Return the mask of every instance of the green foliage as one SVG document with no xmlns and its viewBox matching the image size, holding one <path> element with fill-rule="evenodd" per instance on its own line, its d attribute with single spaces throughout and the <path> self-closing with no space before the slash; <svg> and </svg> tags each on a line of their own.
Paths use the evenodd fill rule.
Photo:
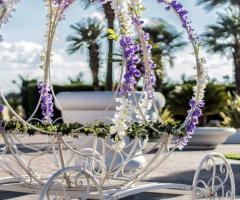
<svg viewBox="0 0 240 200">
<path fill-rule="evenodd" d="M 204 101 L 205 99 L 205 106 L 203 110 L 203 116 L 201 120 L 201 125 L 205 125 L 207 122 L 209 117 L 217 115 L 225 108 L 226 104 L 228 98 L 225 90 L 225 86 L 221 84 L 215 84 L 211 82 L 207 84 Z M 169 107 L 170 112 L 173 114 L 174 118 L 178 118 L 183 119 L 190 107 L 189 106 L 187 102 L 189 102 L 189 101 L 193 95 L 192 87 L 194 86 L 194 82 L 192 81 L 188 81 L 181 85 L 176 85 L 174 90 L 170 91 L 167 97 L 167 104 Z"/>
<path fill-rule="evenodd" d="M 223 155 L 228 159 L 239 160 L 240 160 L 240 153 L 227 153 Z"/>
<path fill-rule="evenodd" d="M 29 81 L 24 79 L 24 81 L 20 87 L 21 87 L 22 102 L 21 103 L 25 111 L 27 119 L 30 115 L 31 115 L 35 108 L 38 102 L 39 96 L 39 94 L 36 79 L 35 81 L 29 80 Z M 74 83 L 63 85 L 54 85 L 53 87 L 56 95 L 57 94 L 61 92 L 74 91 L 94 91 L 94 89 L 92 85 L 84 85 L 80 83 L 76 82 Z M 56 119 L 62 116 L 61 115 L 61 114 L 55 106 L 54 111 L 54 118 Z M 37 112 L 35 117 L 40 119 L 43 117 L 42 116 L 40 108 Z M 101 86 L 100 86 L 100 90 L 103 91 L 105 87 Z"/>
<path fill-rule="evenodd" d="M 197 3 L 199 5 L 203 5 L 201 4 L 205 5 L 205 9 L 210 10 L 216 7 L 217 6 L 229 3 L 230 4 L 234 5 L 235 6 L 239 6 L 240 8 L 240 1 L 238 0 L 198 0 Z"/>
<path fill-rule="evenodd" d="M 73 78 L 69 78 L 70 83 L 73 84 L 80 84 L 84 85 L 83 78 L 83 74 L 84 76 L 83 72 L 80 72 L 77 76 Z"/>
<path fill-rule="evenodd" d="M 227 105 L 224 111 L 220 113 L 223 119 L 224 119 L 222 123 L 225 126 L 230 126 L 236 128 L 240 128 L 240 96 L 236 94 L 232 95 L 230 94 L 232 93 L 228 93 L 228 96 Z"/>
<path fill-rule="evenodd" d="M 108 35 L 108 39 L 118 41 L 119 37 L 118 35 L 113 29 L 109 28 L 107 29 Z"/>
<path fill-rule="evenodd" d="M 98 42 L 101 37 L 101 35 L 103 31 L 103 27 L 101 23 L 95 18 L 88 18 L 88 19 L 82 22 L 80 22 L 70 26 L 75 32 L 75 35 L 71 35 L 67 37 L 67 42 L 71 43 L 68 45 L 67 52 L 70 54 L 76 53 L 77 52 L 83 48 L 88 47 Z"/>
<path fill-rule="evenodd" d="M 172 124 L 176 123 L 176 121 L 173 117 L 172 111 L 171 113 L 170 110 L 167 108 L 165 108 L 163 112 L 161 114 L 161 118 L 164 123 L 168 124 Z"/>
<path fill-rule="evenodd" d="M 203 40 L 209 51 L 216 53 L 219 53 L 223 55 L 226 55 L 232 58 L 234 66 L 234 70 L 235 74 L 234 73 L 236 87 L 236 91 L 239 95 L 240 93 L 240 61 L 239 57 L 240 53 L 240 45 L 239 47 L 240 41 L 240 4 L 239 7 L 235 6 L 232 6 L 227 9 L 222 13 L 218 13 L 218 18 L 215 24 L 211 25 L 208 26 L 205 33 L 203 35 Z M 240 2 L 239 0 L 236 1 Z"/>
<path fill-rule="evenodd" d="M 209 47 L 209 50 L 213 52 L 217 52 L 222 54 L 226 54 L 231 53 L 230 55 L 232 55 L 232 51 L 240 41 L 240 9 L 236 9 L 235 7 L 230 7 L 228 10 L 223 13 L 218 13 L 218 19 L 216 23 L 216 24 L 211 25 L 207 26 L 206 32 L 203 35 L 204 44 Z"/>
<path fill-rule="evenodd" d="M 102 122 L 98 121 L 94 123 L 84 126 L 79 123 L 68 124 L 64 123 L 54 124 L 42 124 L 38 122 L 32 122 L 31 124 L 39 129 L 44 131 L 51 132 L 51 134 L 66 135 L 70 135 L 77 138 L 79 134 L 83 134 L 88 135 L 93 134 L 101 138 L 105 138 L 110 135 L 110 126 L 112 125 L 105 124 Z M 162 124 L 158 122 L 151 122 L 148 124 L 144 124 L 134 123 L 129 126 L 125 134 L 131 139 L 138 137 L 142 139 L 151 138 L 149 139 L 158 137 L 166 133 L 170 135 L 178 136 L 182 136 L 186 133 L 182 130 L 179 130 L 179 125 L 175 123 L 168 123 Z M 14 133 L 23 133 L 27 132 L 30 136 L 40 132 L 34 129 L 23 126 L 23 124 L 17 121 L 15 122 L 12 121 L 6 124 L 6 131 L 10 131 Z M 110 137 L 115 138 L 114 134 Z M 160 131 L 160 135 L 159 134 Z"/>
</svg>

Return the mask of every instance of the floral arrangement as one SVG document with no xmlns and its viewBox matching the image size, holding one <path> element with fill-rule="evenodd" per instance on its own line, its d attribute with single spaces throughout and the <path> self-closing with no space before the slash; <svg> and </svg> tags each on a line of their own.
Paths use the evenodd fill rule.
<svg viewBox="0 0 240 200">
<path fill-rule="evenodd" d="M 31 125 L 38 128 L 40 130 L 45 131 L 50 135 L 56 134 L 62 136 L 69 135 L 67 136 L 77 137 L 81 134 L 90 135 L 94 135 L 100 138 L 107 138 L 109 135 L 115 142 L 117 138 L 116 136 L 118 133 L 111 134 L 112 125 L 108 125 L 101 122 L 96 122 L 92 124 L 87 125 L 83 125 L 79 123 L 71 123 L 67 124 L 63 123 L 55 123 L 57 124 L 49 123 L 31 122 Z M 181 137 L 186 133 L 182 130 L 178 130 L 179 124 L 175 123 L 171 123 L 171 122 L 164 124 L 157 122 L 151 122 L 148 124 L 144 124 L 135 122 L 125 129 L 125 135 L 129 137 L 130 139 L 134 139 L 136 136 L 142 139 L 150 138 L 155 138 L 161 136 L 165 133 L 179 137 Z M 34 128 L 26 128 L 21 122 L 17 121 L 13 121 L 1 124 L 5 127 L 6 131 L 21 133 L 23 134 L 27 132 L 31 136 L 39 133 L 39 131 Z M 154 129 L 150 128 L 154 126 Z"/>
<path fill-rule="evenodd" d="M 126 72 L 124 76 L 124 81 L 121 90 L 123 95 L 122 99 L 126 98 L 134 93 L 134 88 L 136 84 L 136 78 L 142 76 L 141 71 L 137 69 L 136 65 L 142 62 L 144 66 L 144 88 L 151 103 L 151 99 L 153 96 L 153 87 L 155 80 L 153 70 L 156 66 L 151 59 L 151 45 L 148 44 L 149 36 L 142 29 L 143 22 L 140 18 L 141 12 L 145 9 L 140 0 L 124 1 L 108 0 L 112 5 L 115 11 L 116 17 L 118 15 L 121 38 L 119 42 L 121 47 L 123 48 L 124 56 L 126 63 Z M 186 131 L 185 135 L 177 140 L 177 144 L 180 149 L 187 145 L 188 142 L 191 138 L 198 123 L 198 119 L 202 114 L 202 109 L 204 105 L 203 96 L 207 81 L 207 78 L 203 66 L 205 62 L 204 58 L 200 57 L 200 54 L 199 50 L 200 46 L 199 38 L 192 27 L 191 22 L 188 17 L 188 12 L 186 11 L 181 3 L 175 0 L 158 0 L 156 1 L 166 6 L 166 10 L 173 10 L 177 15 L 179 17 L 183 27 L 187 32 L 189 39 L 192 44 L 197 63 L 197 73 L 196 80 L 197 84 L 194 88 L 194 97 L 189 101 L 190 109 L 186 118 L 186 119 L 180 128 Z M 129 32 L 130 23 L 135 26 L 141 45 L 134 44 L 133 33 Z M 142 61 L 139 59 L 139 50 L 143 56 Z M 138 113 L 143 111 L 138 104 Z M 121 136 L 125 135 L 121 131 Z M 148 104 L 142 107 L 148 107 Z M 142 112 L 143 118 L 145 113 Z M 106 1 L 102 2 L 106 4 Z"/>
<path fill-rule="evenodd" d="M 120 91 L 121 97 L 115 100 L 120 104 L 116 109 L 116 112 L 112 121 L 112 126 L 104 125 L 104 130 L 109 132 L 116 142 L 116 146 L 120 151 L 124 146 L 124 137 L 131 135 L 139 136 L 140 132 L 144 133 L 146 138 L 150 135 L 145 132 L 154 132 L 160 134 L 169 134 L 180 135 L 175 145 L 181 149 L 186 146 L 190 138 L 191 138 L 198 123 L 198 119 L 202 114 L 202 109 L 204 105 L 203 97 L 207 80 L 203 65 L 206 61 L 200 55 L 200 43 L 197 35 L 191 25 L 191 22 L 188 17 L 188 13 L 180 2 L 176 0 L 156 0 L 159 4 L 163 4 L 167 11 L 171 10 L 178 16 L 183 27 L 186 31 L 191 42 L 196 60 L 196 85 L 193 89 L 195 93 L 189 103 L 190 107 L 185 120 L 182 125 L 169 128 L 171 125 L 164 125 L 159 114 L 154 101 L 154 91 L 153 86 L 155 82 L 154 68 L 156 67 L 151 57 L 151 50 L 152 46 L 149 43 L 149 35 L 143 31 L 142 27 L 144 22 L 141 18 L 141 14 L 144 9 L 143 3 L 139 0 L 98 0 L 103 4 L 109 2 L 114 10 L 118 20 L 119 28 L 118 34 L 113 30 L 108 30 L 109 34 L 109 38 L 119 41 L 120 47 L 122 48 L 124 61 L 124 73 L 120 87 Z M 52 87 L 50 72 L 52 49 L 58 23 L 64 19 L 64 13 L 74 2 L 74 0 L 45 0 L 47 11 L 47 22 L 46 43 L 42 51 L 41 59 L 42 63 L 40 67 L 43 71 L 43 82 L 39 84 L 39 90 L 41 95 L 40 100 L 43 116 L 43 125 L 34 124 L 24 121 L 26 126 L 39 132 L 49 133 L 54 132 L 63 132 L 67 130 L 73 133 L 77 130 L 86 131 L 81 125 L 68 125 L 73 128 L 70 128 L 65 125 L 56 127 L 53 123 L 52 118 L 53 114 L 53 99 L 55 96 Z M 0 25 L 7 22 L 17 1 L 15 0 L 0 0 Z M 136 99 L 135 90 L 137 83 L 141 77 L 143 81 L 143 94 L 139 101 Z M 151 122 L 147 114 L 151 108 L 155 109 L 157 119 Z M 92 126 L 86 129 L 96 131 L 99 127 Z M 140 42 L 136 42 L 136 35 Z M 22 122 L 24 120 L 18 119 Z"/>
</svg>

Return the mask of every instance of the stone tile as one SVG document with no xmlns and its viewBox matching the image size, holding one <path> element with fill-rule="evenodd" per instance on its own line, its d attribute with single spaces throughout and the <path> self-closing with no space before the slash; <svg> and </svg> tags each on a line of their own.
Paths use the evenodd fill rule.
<svg viewBox="0 0 240 200">
<path fill-rule="evenodd" d="M 220 145 L 217 149 L 213 150 L 202 151 L 177 151 L 173 153 L 170 157 L 151 174 L 147 177 L 146 181 L 151 182 L 164 182 L 181 183 L 191 185 L 195 171 L 201 159 L 207 154 L 211 152 L 218 152 L 222 153 L 231 152 L 240 152 L 240 145 Z M 173 200 L 187 200 L 191 198 L 188 196 L 179 196 L 165 195 L 157 193 L 156 191 L 149 193 L 143 193 L 125 198 L 122 200 L 156 200 L 160 199 Z M 10 192 L 0 192 L 0 200 L 34 200 L 39 198 L 35 195 L 26 195 L 18 193 Z M 240 195 L 240 161 L 234 161 L 230 160 L 230 162 L 234 172 L 236 184 L 236 192 L 239 197 Z M 47 168 L 49 163 L 44 162 L 36 161 L 36 165 L 40 168 Z M 150 153 L 147 157 L 149 159 L 154 155 Z M 0 170 L 0 175 L 2 178 L 3 174 Z"/>
</svg>

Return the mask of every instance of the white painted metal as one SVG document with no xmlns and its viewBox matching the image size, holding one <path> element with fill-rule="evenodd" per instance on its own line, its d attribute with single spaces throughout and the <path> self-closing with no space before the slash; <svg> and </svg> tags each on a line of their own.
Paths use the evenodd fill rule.
<svg viewBox="0 0 240 200">
<path fill-rule="evenodd" d="M 235 196 L 233 175 L 229 164 L 224 157 L 219 154 L 211 154 L 205 157 L 200 164 L 195 176 L 193 186 L 193 191 L 191 186 L 179 184 L 145 183 L 141 182 L 144 178 L 161 164 L 174 150 L 169 150 L 169 146 L 172 139 L 168 134 L 163 135 L 157 142 L 153 143 L 144 144 L 137 138 L 131 140 L 121 151 L 117 151 L 109 139 L 105 139 L 94 137 L 93 142 L 89 142 L 86 140 L 81 140 L 67 136 L 63 137 L 57 136 L 45 136 L 49 142 L 45 142 L 38 147 L 31 138 L 31 143 L 25 144 L 29 137 L 27 134 L 8 133 L 2 135 L 6 145 L 5 151 L 1 153 L 0 167 L 13 179 L 6 178 L 0 180 L 0 190 L 24 192 L 29 193 L 40 193 L 42 190 L 42 200 L 46 194 L 52 195 L 69 198 L 78 198 L 87 199 L 85 198 L 97 199 L 101 198 L 107 200 L 120 198 L 146 191 L 156 190 L 160 193 L 179 194 L 186 194 L 191 195 L 192 191 L 194 197 L 198 194 L 210 194 L 207 187 L 202 188 L 198 185 L 200 172 L 206 162 L 219 157 L 224 164 L 220 165 L 221 172 L 226 172 L 231 181 L 231 191 L 225 194 L 233 197 Z M 154 149 L 158 149 L 152 159 L 148 161 L 144 167 L 132 169 L 128 167 L 128 163 L 140 156 L 145 156 Z M 44 173 L 44 169 L 40 169 L 35 165 L 33 161 L 42 157 L 49 165 L 49 171 Z M 208 176 L 209 180 L 220 179 L 214 172 Z M 222 188 L 215 184 L 218 188 L 213 187 L 211 191 Z M 213 169 L 217 168 L 215 161 Z M 209 186 L 211 181 L 204 184 Z M 222 185 L 226 184 L 226 181 L 222 181 Z M 111 161 L 106 157 L 112 157 Z M 33 137 L 37 138 L 40 136 L 36 135 Z M 43 139 L 43 134 L 40 139 Z"/>
<path fill-rule="evenodd" d="M 193 182 L 193 185 L 192 200 L 203 199 L 207 199 L 216 200 L 220 199 L 233 200 L 235 199 L 235 185 L 234 176 L 231 167 L 229 163 L 223 155 L 219 153 L 210 153 L 204 157 L 196 171 Z M 207 173 L 207 177 L 206 174 L 204 179 L 200 176 L 203 171 Z M 226 187 L 228 180 L 230 183 L 230 188 Z M 201 192 L 196 188 L 202 188 L 203 190 Z"/>
</svg>

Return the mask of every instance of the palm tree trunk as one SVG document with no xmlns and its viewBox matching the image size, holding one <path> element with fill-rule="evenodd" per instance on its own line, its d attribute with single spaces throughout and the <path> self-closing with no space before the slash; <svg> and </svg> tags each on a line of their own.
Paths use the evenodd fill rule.
<svg viewBox="0 0 240 200">
<path fill-rule="evenodd" d="M 239 96 L 240 94 L 240 44 L 237 44 L 234 49 L 233 55 L 235 70 L 235 75 L 236 89 Z"/>
<path fill-rule="evenodd" d="M 94 91 L 99 91 L 100 89 L 99 85 L 99 81 L 98 77 L 100 65 L 99 62 L 100 61 L 99 56 L 99 45 L 97 43 L 93 43 L 93 44 L 89 46 L 89 50 L 90 68 L 92 73 L 93 85 Z"/>
<path fill-rule="evenodd" d="M 106 84 L 106 88 L 104 88 L 108 91 L 111 91 L 113 87 L 113 61 L 112 63 L 113 57 L 113 40 L 108 39 L 108 52 L 107 67 Z M 110 29 L 114 29 L 114 24 L 115 16 L 114 11 L 111 7 L 110 3 L 109 2 L 105 4 L 103 4 L 104 12 L 108 22 L 108 28 Z"/>
</svg>

